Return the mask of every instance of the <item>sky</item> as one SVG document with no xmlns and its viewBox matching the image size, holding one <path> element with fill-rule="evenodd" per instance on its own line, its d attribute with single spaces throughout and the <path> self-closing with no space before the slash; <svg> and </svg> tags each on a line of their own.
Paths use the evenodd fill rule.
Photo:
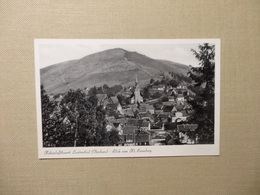
<svg viewBox="0 0 260 195">
<path fill-rule="evenodd" d="M 108 43 L 96 42 L 91 41 L 89 42 L 78 42 L 74 44 L 72 43 L 51 43 L 53 42 L 39 44 L 39 58 L 40 68 L 43 68 L 47 66 L 66 61 L 71 60 L 79 59 L 86 56 L 91 54 L 109 49 L 117 48 L 121 48 L 130 51 L 134 51 L 147 56 L 154 59 L 160 59 L 172 61 L 180 63 L 187 65 L 198 66 L 198 60 L 196 59 L 191 51 L 191 48 L 197 49 L 198 43 L 159 43 L 135 43 L 117 42 L 113 43 L 109 42 Z"/>
</svg>

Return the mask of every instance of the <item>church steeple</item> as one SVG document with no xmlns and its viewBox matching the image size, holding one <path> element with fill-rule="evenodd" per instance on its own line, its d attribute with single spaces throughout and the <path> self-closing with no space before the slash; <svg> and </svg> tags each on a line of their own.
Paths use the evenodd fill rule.
<svg viewBox="0 0 260 195">
<path fill-rule="evenodd" d="M 135 104 L 143 102 L 143 98 L 141 96 L 140 92 L 140 88 L 138 84 L 137 73 L 136 76 L 134 90 L 134 95 L 132 99 L 131 100 L 132 105 L 133 103 L 137 103 Z"/>
</svg>

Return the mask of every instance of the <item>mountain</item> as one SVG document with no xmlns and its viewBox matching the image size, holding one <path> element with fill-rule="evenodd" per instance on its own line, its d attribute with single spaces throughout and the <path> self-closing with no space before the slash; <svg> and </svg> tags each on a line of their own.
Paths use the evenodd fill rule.
<svg viewBox="0 0 260 195">
<path fill-rule="evenodd" d="M 107 50 L 89 55 L 77 60 L 68 61 L 56 64 L 40 69 L 41 80 L 47 92 L 55 94 L 64 92 L 70 89 L 84 88 L 87 87 L 100 86 L 104 84 L 111 86 L 118 84 L 125 86 L 129 86 L 134 84 L 136 76 L 141 87 L 148 83 L 151 78 L 155 78 L 163 74 L 162 73 L 171 71 L 177 74 L 181 74 L 186 75 L 189 70 L 188 66 L 174 62 L 163 60 L 156 60 L 135 52 L 130 52 L 120 48 Z"/>
</svg>

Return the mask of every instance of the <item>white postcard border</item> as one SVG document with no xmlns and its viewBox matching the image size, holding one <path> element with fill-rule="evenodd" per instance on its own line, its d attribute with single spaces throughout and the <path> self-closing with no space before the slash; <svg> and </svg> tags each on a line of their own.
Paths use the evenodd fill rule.
<svg viewBox="0 0 260 195">
<path fill-rule="evenodd" d="M 113 158 L 126 157 L 153 157 L 176 156 L 185 156 L 220 155 L 220 80 L 220 39 L 35 39 L 34 42 L 35 68 L 35 81 L 36 97 L 37 129 L 38 151 L 38 159 L 65 158 L 108 158 L 115 157 Z M 117 147 L 109 146 L 103 147 L 99 146 L 97 147 L 78 147 L 44 148 L 42 141 L 42 129 L 40 83 L 40 72 L 39 49 L 40 44 L 84 44 L 91 43 L 104 44 L 115 43 L 115 42 L 127 44 L 173 44 L 210 43 L 215 43 L 215 121 L 214 144 L 188 145 L 175 145 L 153 146 L 115 146 Z"/>
</svg>

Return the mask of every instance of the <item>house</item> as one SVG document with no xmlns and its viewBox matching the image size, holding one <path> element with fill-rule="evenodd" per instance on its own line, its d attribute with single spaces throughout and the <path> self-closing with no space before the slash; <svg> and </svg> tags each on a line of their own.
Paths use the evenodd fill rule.
<svg viewBox="0 0 260 195">
<path fill-rule="evenodd" d="M 122 106 L 118 103 L 114 103 L 116 104 L 107 104 L 105 108 L 107 110 L 111 110 L 121 112 L 122 110 Z"/>
<path fill-rule="evenodd" d="M 176 98 L 177 102 L 182 103 L 184 103 L 185 99 L 183 95 L 184 94 L 178 94 L 178 96 Z"/>
<path fill-rule="evenodd" d="M 166 102 L 162 102 L 163 106 L 169 106 L 174 105 L 174 102 L 170 101 Z"/>
<path fill-rule="evenodd" d="M 118 122 L 114 122 L 113 125 L 115 129 L 119 132 L 119 135 L 122 135 L 123 133 L 123 129 L 124 125 Z"/>
<path fill-rule="evenodd" d="M 168 101 L 171 102 L 175 102 L 175 97 L 173 96 L 168 96 Z"/>
<path fill-rule="evenodd" d="M 151 137 L 149 132 L 142 130 L 138 131 L 137 132 L 135 135 L 135 139 L 134 141 L 136 145 L 150 145 L 150 143 Z"/>
<path fill-rule="evenodd" d="M 172 113 L 174 106 L 172 105 L 168 105 L 170 106 L 164 106 L 163 109 L 163 113 L 166 114 L 170 115 Z"/>
<path fill-rule="evenodd" d="M 122 118 L 118 119 L 117 119 L 112 122 L 116 123 L 120 123 L 122 126 L 126 126 L 125 125 L 128 119 Z"/>
<path fill-rule="evenodd" d="M 98 105 L 103 105 L 106 99 L 107 100 L 108 99 L 107 94 L 98 94 L 96 95 L 97 99 Z"/>
<path fill-rule="evenodd" d="M 167 121 L 170 119 L 170 115 L 167 113 L 161 113 L 163 114 L 159 114 L 158 117 L 159 118 L 160 118 L 163 123 L 169 122 Z"/>
<path fill-rule="evenodd" d="M 116 119 L 116 117 L 112 115 L 106 115 L 106 119 L 109 121 L 112 121 Z"/>
<path fill-rule="evenodd" d="M 127 126 L 123 128 L 123 133 L 124 134 L 120 135 L 120 140 L 118 144 L 123 146 L 126 145 L 148 145 L 150 144 L 151 136 L 149 132 L 144 130 L 138 129 L 134 126 Z"/>
<path fill-rule="evenodd" d="M 177 130 L 180 132 L 186 132 L 190 131 L 194 132 L 198 127 L 198 124 L 183 124 L 181 125 L 177 125 Z"/>
<path fill-rule="evenodd" d="M 104 99 L 102 102 L 102 103 L 104 106 L 105 109 L 107 105 L 110 104 L 120 104 L 117 97 L 113 96 L 109 98 L 107 96 L 106 94 L 98 94 L 96 94 L 100 96 L 97 96 L 99 101 L 99 97 L 102 101 L 102 98 Z M 103 96 L 101 95 L 105 95 L 106 97 L 101 97 Z"/>
<path fill-rule="evenodd" d="M 148 131 L 151 133 L 151 140 L 150 144 L 153 145 L 165 145 L 165 140 L 167 136 L 169 133 L 166 131 L 159 129 L 154 129 L 156 130 L 152 130 Z"/>
<path fill-rule="evenodd" d="M 169 96 L 177 96 L 178 94 L 178 92 L 174 89 L 171 90 L 171 95 Z"/>
<path fill-rule="evenodd" d="M 168 86 L 166 86 L 166 93 L 171 92 L 173 89 L 174 88 L 170 85 Z"/>
<path fill-rule="evenodd" d="M 108 99 L 109 103 L 114 104 L 119 103 L 118 98 L 116 96 L 112 96 Z"/>
<path fill-rule="evenodd" d="M 132 126 L 138 129 L 145 130 L 150 130 L 150 122 L 145 120 L 139 119 L 127 119 L 126 126 Z"/>
<path fill-rule="evenodd" d="M 162 114 L 163 112 L 163 110 L 161 109 L 155 109 L 155 114 Z"/>
<path fill-rule="evenodd" d="M 126 97 L 131 97 L 132 93 L 132 91 L 131 91 L 127 90 L 129 91 L 124 91 L 120 94 Z"/>
<path fill-rule="evenodd" d="M 181 85 L 181 84 L 177 86 L 177 89 L 187 89 L 187 86 L 183 85 Z"/>
<path fill-rule="evenodd" d="M 187 95 L 190 96 L 196 96 L 196 93 L 195 93 L 189 89 L 187 89 Z"/>
<path fill-rule="evenodd" d="M 52 99 L 55 99 L 53 100 L 59 104 L 62 100 L 63 98 L 63 95 L 61 94 L 56 94 L 58 95 L 54 95 Z"/>
<path fill-rule="evenodd" d="M 147 120 L 152 121 L 151 114 L 149 113 L 139 113 L 139 117 L 144 120 Z"/>
<path fill-rule="evenodd" d="M 107 104 L 105 108 L 106 112 L 106 114 L 107 120 L 109 116 L 114 116 L 115 118 L 119 118 L 119 116 L 123 114 L 123 110 L 120 104 L 118 103 L 114 104 Z"/>
<path fill-rule="evenodd" d="M 134 118 L 135 116 L 133 109 L 129 108 L 124 110 L 123 109 L 124 115 L 125 117 L 130 118 Z"/>
<path fill-rule="evenodd" d="M 185 105 L 181 103 L 177 103 L 174 107 L 176 107 L 172 110 L 175 111 L 180 111 L 184 109 Z"/>
<path fill-rule="evenodd" d="M 151 114 L 154 114 L 155 112 L 153 105 L 151 105 L 147 104 L 146 106 L 148 110 Z"/>
<path fill-rule="evenodd" d="M 127 109 L 130 109 L 134 112 L 138 111 L 139 109 L 137 104 L 132 104 L 128 105 L 129 108 Z"/>
<path fill-rule="evenodd" d="M 186 102 L 185 101 L 183 109 L 185 110 L 189 110 L 192 109 L 192 106 Z"/>
<path fill-rule="evenodd" d="M 146 101 L 146 104 L 150 104 L 151 105 L 160 101 L 162 99 L 158 98 L 155 98 L 157 99 L 154 99 Z"/>
<path fill-rule="evenodd" d="M 186 112 L 187 111 L 177 111 L 177 113 L 176 111 L 172 117 L 172 121 L 175 122 L 177 119 L 177 122 L 184 121 L 186 121 L 188 116 Z"/>
<path fill-rule="evenodd" d="M 148 112 L 147 107 L 146 107 L 143 105 L 141 105 L 139 109 L 139 113 L 147 113 Z"/>
<path fill-rule="evenodd" d="M 152 114 L 154 114 L 154 109 L 153 105 L 148 104 L 144 103 L 141 103 L 139 107 L 139 113 L 148 113 L 148 112 Z"/>
<path fill-rule="evenodd" d="M 108 124 L 107 122 L 106 128 L 107 132 L 111 131 L 111 130 L 116 128 L 114 127 L 113 123 L 109 122 Z"/>
<path fill-rule="evenodd" d="M 165 89 L 165 86 L 163 85 L 158 85 L 157 88 L 157 90 L 162 91 L 166 90 Z"/>
</svg>

